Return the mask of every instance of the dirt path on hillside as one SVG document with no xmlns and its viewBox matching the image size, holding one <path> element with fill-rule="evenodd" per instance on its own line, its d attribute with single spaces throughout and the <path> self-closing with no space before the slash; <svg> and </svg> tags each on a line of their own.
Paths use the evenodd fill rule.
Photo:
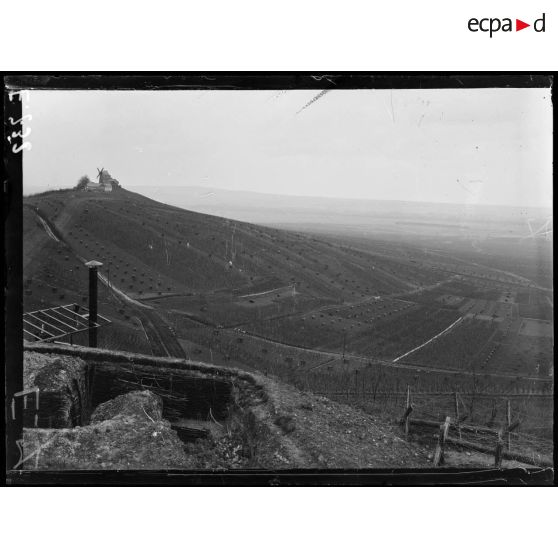
<svg viewBox="0 0 558 558">
<path fill-rule="evenodd" d="M 107 276 L 98 271 L 99 280 L 121 298 L 131 305 L 144 309 L 152 309 L 153 307 L 142 303 L 132 298 L 109 282 Z M 85 263 L 85 258 L 77 257 Z"/>
<path fill-rule="evenodd" d="M 145 321 L 141 324 L 147 329 L 150 340 L 155 336 L 157 343 L 161 345 L 165 354 L 161 355 L 178 358 L 185 359 L 186 355 L 183 349 L 175 335 L 172 329 L 155 310 L 144 310 L 141 314 Z"/>
<path fill-rule="evenodd" d="M 402 359 L 419 350 L 432 342 L 449 331 L 455 326 L 463 320 L 463 317 L 460 317 L 442 331 L 436 334 L 428 340 L 426 341 L 400 356 L 392 360 L 392 362 L 395 363 Z"/>
<path fill-rule="evenodd" d="M 47 234 L 50 238 L 57 242 L 60 242 L 59 238 L 57 237 L 49 226 L 43 218 L 37 213 L 36 214 L 38 219 L 40 223 L 43 227 Z"/>
</svg>

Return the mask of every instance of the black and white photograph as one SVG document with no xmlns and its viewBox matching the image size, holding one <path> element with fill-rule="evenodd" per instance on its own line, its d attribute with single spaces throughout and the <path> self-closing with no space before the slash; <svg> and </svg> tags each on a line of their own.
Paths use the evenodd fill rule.
<svg viewBox="0 0 558 558">
<path fill-rule="evenodd" d="M 173 87 L 113 86 L 116 78 L 60 87 L 46 75 L 6 88 L 5 97 L 22 111 L 7 130 L 9 151 L 21 158 L 21 315 L 18 319 L 23 351 L 20 376 L 7 378 L 7 420 L 12 470 L 22 474 L 77 474 L 183 472 L 212 475 L 272 473 L 324 475 L 408 471 L 437 474 L 519 471 L 543 483 L 552 482 L 554 385 L 553 336 L 553 109 L 550 76 L 445 75 L 347 76 L 321 73 L 292 76 L 241 76 L 233 86 L 226 75 L 198 75 Z"/>
</svg>

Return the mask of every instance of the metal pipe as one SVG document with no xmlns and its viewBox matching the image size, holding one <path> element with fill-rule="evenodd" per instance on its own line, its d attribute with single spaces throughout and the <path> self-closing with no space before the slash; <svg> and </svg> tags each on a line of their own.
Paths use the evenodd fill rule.
<svg viewBox="0 0 558 558">
<path fill-rule="evenodd" d="M 98 267 L 102 265 L 102 263 L 95 261 L 90 261 L 85 264 L 89 269 L 89 314 L 88 318 L 89 334 L 89 347 L 97 347 L 97 309 L 98 301 L 97 303 L 98 287 Z"/>
<path fill-rule="evenodd" d="M 97 311 L 97 268 L 92 266 L 89 270 L 89 347 L 97 347 L 97 333 L 95 325 L 96 325 Z"/>
</svg>

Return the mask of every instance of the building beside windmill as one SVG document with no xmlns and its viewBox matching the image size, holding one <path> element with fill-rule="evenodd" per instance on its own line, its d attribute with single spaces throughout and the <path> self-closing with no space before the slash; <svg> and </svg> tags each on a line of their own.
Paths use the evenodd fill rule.
<svg viewBox="0 0 558 558">
<path fill-rule="evenodd" d="M 108 171 L 103 168 L 98 170 L 97 176 L 99 183 L 90 181 L 85 185 L 85 191 L 102 192 L 111 192 L 115 189 L 120 187 L 119 181 L 113 178 Z"/>
</svg>

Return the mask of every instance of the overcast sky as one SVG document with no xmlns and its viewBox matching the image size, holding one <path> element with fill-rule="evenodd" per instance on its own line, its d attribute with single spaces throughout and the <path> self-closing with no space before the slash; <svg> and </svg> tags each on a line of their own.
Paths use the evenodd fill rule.
<svg viewBox="0 0 558 558">
<path fill-rule="evenodd" d="M 552 204 L 552 109 L 549 89 L 475 89 L 471 90 L 333 90 L 311 102 L 321 91 L 174 91 L 170 92 L 31 91 L 29 106 L 32 150 L 24 153 L 24 193 L 28 194 L 52 188 L 73 186 L 84 173 L 95 179 L 97 167 L 105 167 L 128 190 L 150 192 L 153 186 L 199 186 L 280 194 L 437 202 L 548 206 Z"/>
</svg>

